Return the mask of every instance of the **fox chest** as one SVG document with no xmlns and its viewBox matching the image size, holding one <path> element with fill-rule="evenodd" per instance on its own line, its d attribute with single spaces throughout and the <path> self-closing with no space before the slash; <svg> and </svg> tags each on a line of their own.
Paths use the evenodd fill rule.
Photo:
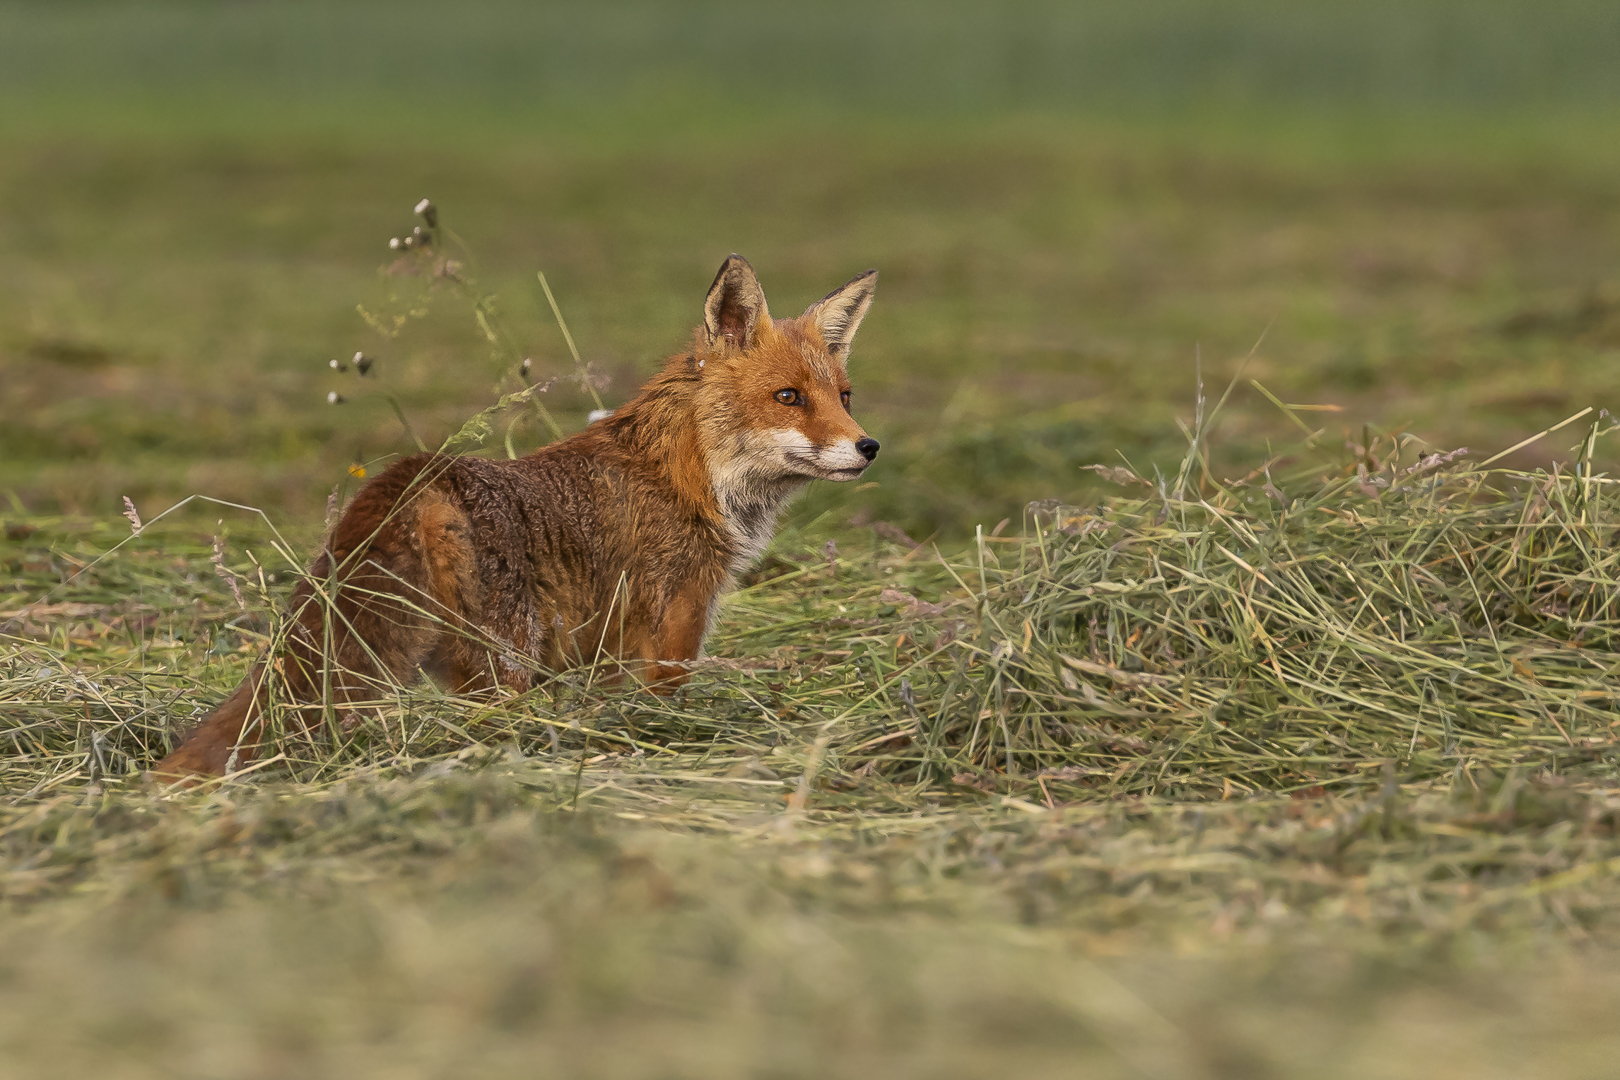
<svg viewBox="0 0 1620 1080">
<path fill-rule="evenodd" d="M 738 576 L 760 559 L 776 533 L 776 510 L 762 508 L 756 512 L 725 516 L 731 541 L 726 561 L 726 571 L 728 576 Z"/>
</svg>

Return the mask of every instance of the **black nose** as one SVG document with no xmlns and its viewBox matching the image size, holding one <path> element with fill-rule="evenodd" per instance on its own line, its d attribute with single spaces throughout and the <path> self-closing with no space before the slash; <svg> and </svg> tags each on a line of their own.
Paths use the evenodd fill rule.
<svg viewBox="0 0 1620 1080">
<path fill-rule="evenodd" d="M 860 453 L 870 462 L 875 458 L 881 445 L 877 441 L 869 437 L 864 437 L 855 443 L 856 450 Z"/>
</svg>

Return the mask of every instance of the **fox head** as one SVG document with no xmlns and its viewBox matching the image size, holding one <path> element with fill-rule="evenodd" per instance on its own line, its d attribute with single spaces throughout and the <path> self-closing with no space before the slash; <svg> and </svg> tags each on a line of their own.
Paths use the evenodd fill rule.
<svg viewBox="0 0 1620 1080">
<path fill-rule="evenodd" d="M 872 301 L 878 271 L 868 270 L 813 304 L 796 318 L 772 320 L 757 276 L 746 260 L 734 254 L 723 263 L 707 296 L 690 363 L 697 385 L 694 400 L 713 487 L 731 516 L 751 508 L 773 511 L 784 495 L 813 479 L 844 481 L 858 478 L 877 455 L 879 446 L 853 418 L 847 365 L 850 343 Z"/>
</svg>

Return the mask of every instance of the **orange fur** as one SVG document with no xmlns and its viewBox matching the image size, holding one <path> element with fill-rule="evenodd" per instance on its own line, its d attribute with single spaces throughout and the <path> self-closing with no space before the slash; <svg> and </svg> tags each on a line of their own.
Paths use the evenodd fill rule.
<svg viewBox="0 0 1620 1080">
<path fill-rule="evenodd" d="M 256 757 L 263 743 L 262 718 L 272 698 L 288 704 L 295 723 L 311 730 L 327 719 L 346 726 L 395 686 L 412 682 L 424 670 L 456 691 L 526 691 L 542 673 L 609 659 L 623 672 L 666 692 L 687 679 L 687 663 L 698 657 L 721 591 L 767 544 L 780 506 L 811 479 L 850 480 L 861 474 L 878 450 L 848 410 L 848 345 L 871 301 L 876 272 L 862 274 L 792 319 L 773 321 L 751 267 L 735 254 L 723 264 L 705 302 L 705 317 L 688 352 L 672 357 L 633 400 L 584 431 L 515 462 L 422 454 L 402 460 L 364 487 L 343 514 L 292 600 L 284 642 L 153 771 L 162 779 L 221 774 Z"/>
</svg>

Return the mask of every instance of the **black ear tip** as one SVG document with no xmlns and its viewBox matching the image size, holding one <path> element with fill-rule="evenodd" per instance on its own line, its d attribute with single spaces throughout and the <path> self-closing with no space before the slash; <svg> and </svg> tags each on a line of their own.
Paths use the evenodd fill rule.
<svg viewBox="0 0 1620 1080">
<path fill-rule="evenodd" d="M 724 286 L 736 287 L 752 279 L 757 281 L 757 276 L 748 261 L 740 254 L 732 253 L 721 264 L 710 287 L 711 295 Z"/>
<path fill-rule="evenodd" d="M 722 263 L 715 277 L 715 285 L 719 286 L 723 282 L 735 282 L 752 277 L 758 278 L 748 260 L 739 254 L 731 253 Z"/>
</svg>

